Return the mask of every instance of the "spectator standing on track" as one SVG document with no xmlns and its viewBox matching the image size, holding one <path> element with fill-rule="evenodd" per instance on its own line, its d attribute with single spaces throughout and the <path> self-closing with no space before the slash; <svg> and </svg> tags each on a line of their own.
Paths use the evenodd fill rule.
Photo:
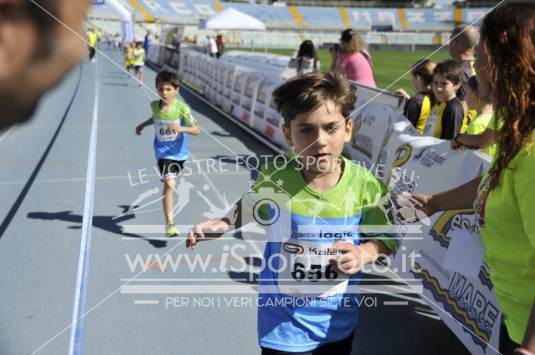
<svg viewBox="0 0 535 355">
<path fill-rule="evenodd" d="M 534 172 L 535 166 L 535 74 L 535 3 L 519 3 L 509 2 L 494 9 L 482 19 L 481 38 L 477 45 L 475 65 L 480 97 L 489 96 L 494 105 L 496 118 L 495 130 L 497 151 L 488 170 L 484 175 L 454 189 L 432 195 L 415 194 L 411 196 L 422 204 L 421 208 L 429 217 L 436 212 L 474 208 L 476 216 L 476 221 L 485 249 L 484 258 L 489 267 L 494 292 L 504 316 L 504 322 L 501 329 L 499 352 L 505 355 L 535 355 L 535 220 L 533 212 L 533 202 L 535 198 Z"/>
<path fill-rule="evenodd" d="M 156 76 L 156 86 L 160 99 L 150 103 L 152 117 L 138 125 L 134 131 L 139 136 L 144 128 L 151 125 L 155 126 L 154 150 L 164 187 L 163 207 L 166 223 L 166 236 L 171 237 L 178 236 L 179 232 L 174 223 L 174 197 L 176 182 L 176 178 L 182 169 L 184 163 L 189 157 L 188 135 L 198 135 L 200 131 L 188 105 L 178 99 L 179 83 L 177 75 L 163 70 Z"/>
<path fill-rule="evenodd" d="M 290 68 L 296 68 L 296 75 L 301 75 L 313 72 L 319 71 L 320 64 L 317 56 L 314 44 L 311 40 L 306 40 L 301 43 L 299 48 L 295 51 L 293 56 L 290 60 L 289 65 Z"/>
<path fill-rule="evenodd" d="M 129 43 L 125 43 L 124 50 L 124 65 L 128 72 L 130 74 L 134 73 L 133 68 L 133 54 L 134 47 L 133 49 L 133 44 Z M 127 77 L 130 78 L 130 75 Z"/>
<path fill-rule="evenodd" d="M 89 0 L 70 1 L 66 0 L 42 0 L 38 2 L 40 6 L 58 18 L 62 24 L 55 20 L 35 3 L 25 0 L 13 0 L 9 1 L 0 1 L 0 38 L 0 52 L 2 56 L 0 63 L 0 105 L 2 112 L 0 119 L 0 130 L 15 124 L 29 119 L 37 106 L 38 101 L 43 94 L 57 83 L 77 64 L 87 55 L 87 44 L 70 31 L 76 32 L 80 36 L 84 37 L 83 21 L 90 4 Z"/>
<path fill-rule="evenodd" d="M 144 76 L 144 69 L 146 53 L 143 47 L 143 42 L 139 41 L 140 42 L 136 42 L 134 49 L 132 51 L 132 63 L 134 71 L 136 76 L 140 82 L 139 85 L 141 86 L 143 82 Z"/>
<path fill-rule="evenodd" d="M 93 63 L 97 62 L 96 61 L 95 55 L 96 53 L 96 48 L 98 40 L 98 37 L 94 27 L 90 28 L 87 34 L 88 43 L 89 47 L 89 60 Z"/>
<path fill-rule="evenodd" d="M 365 42 L 357 32 L 352 29 L 347 29 L 341 32 L 340 45 L 336 45 L 330 49 L 331 57 L 331 70 L 345 72 L 348 79 L 354 81 L 359 84 L 375 88 L 376 84 L 373 73 L 373 66 L 371 56 L 365 46 Z"/>
<path fill-rule="evenodd" d="M 212 57 L 216 57 L 218 50 L 216 42 L 212 36 L 207 36 L 206 52 Z"/>
<path fill-rule="evenodd" d="M 145 51 L 145 53 L 148 53 L 149 51 L 150 46 L 151 46 L 153 41 L 153 37 L 151 31 L 149 30 L 147 30 L 147 32 L 144 38 L 143 47 Z"/>
<path fill-rule="evenodd" d="M 217 51 L 216 57 L 218 58 L 223 54 L 225 45 L 224 42 L 223 36 L 220 34 L 219 33 L 216 37 L 216 41 Z"/>
</svg>

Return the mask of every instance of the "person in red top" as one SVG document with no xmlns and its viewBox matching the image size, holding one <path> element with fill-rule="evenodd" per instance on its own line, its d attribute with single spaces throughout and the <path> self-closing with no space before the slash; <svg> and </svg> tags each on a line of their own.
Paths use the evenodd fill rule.
<svg viewBox="0 0 535 355">
<path fill-rule="evenodd" d="M 346 29 L 341 33 L 340 46 L 334 46 L 330 52 L 332 57 L 331 68 L 332 71 L 344 71 L 348 79 L 354 81 L 359 84 L 371 87 L 376 87 L 376 85 L 373 73 L 373 68 L 371 56 L 365 47 L 365 42 L 357 32 L 352 29 Z"/>
</svg>

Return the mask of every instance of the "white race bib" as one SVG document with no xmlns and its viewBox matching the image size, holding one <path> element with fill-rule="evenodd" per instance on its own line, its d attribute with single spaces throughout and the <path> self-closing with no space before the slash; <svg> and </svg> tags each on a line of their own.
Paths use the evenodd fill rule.
<svg viewBox="0 0 535 355">
<path fill-rule="evenodd" d="M 325 297 L 332 296 L 338 293 L 344 293 L 348 284 L 348 276 L 339 273 L 330 261 L 340 254 L 339 252 L 332 250 L 333 244 L 305 241 L 291 239 L 281 245 L 281 258 L 279 262 L 278 283 L 278 288 L 280 293 L 293 296 L 306 296 Z"/>
<path fill-rule="evenodd" d="M 165 121 L 156 119 L 155 122 L 156 136 L 159 141 L 164 142 L 173 141 L 177 139 L 178 133 L 177 131 L 171 128 L 171 125 L 177 124 L 180 125 L 180 120 L 174 121 Z"/>
</svg>

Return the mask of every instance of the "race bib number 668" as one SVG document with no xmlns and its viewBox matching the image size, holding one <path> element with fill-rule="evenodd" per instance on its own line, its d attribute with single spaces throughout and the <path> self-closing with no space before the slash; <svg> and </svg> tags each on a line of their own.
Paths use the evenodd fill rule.
<svg viewBox="0 0 535 355">
<path fill-rule="evenodd" d="M 167 121 L 155 120 L 156 132 L 158 140 L 162 142 L 171 141 L 177 140 L 178 132 L 170 127 L 175 124 L 180 124 L 180 121 Z"/>
</svg>

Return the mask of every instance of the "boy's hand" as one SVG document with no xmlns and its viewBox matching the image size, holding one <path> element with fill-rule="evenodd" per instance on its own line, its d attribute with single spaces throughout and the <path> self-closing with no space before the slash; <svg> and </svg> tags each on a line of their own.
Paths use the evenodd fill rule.
<svg viewBox="0 0 535 355">
<path fill-rule="evenodd" d="M 135 129 L 135 131 L 136 135 L 140 135 L 144 127 L 142 126 L 144 125 L 138 125 Z"/>
<path fill-rule="evenodd" d="M 399 97 L 405 97 L 406 99 L 410 99 L 410 95 L 403 89 L 399 88 L 401 89 L 396 90 L 395 95 Z"/>
<path fill-rule="evenodd" d="M 174 132 L 181 133 L 182 131 L 182 127 L 180 125 L 176 124 L 170 124 L 169 127 L 170 129 L 176 131 Z"/>
<path fill-rule="evenodd" d="M 228 229 L 228 224 L 220 220 L 209 220 L 200 223 L 196 225 L 189 231 L 186 242 L 186 247 L 188 248 L 195 249 L 197 242 L 210 236 L 210 234 L 220 234 L 226 232 Z"/>
<path fill-rule="evenodd" d="M 363 260 L 366 259 L 363 254 L 361 247 L 349 242 L 341 241 L 337 241 L 332 248 L 333 250 L 341 252 L 342 254 L 335 257 L 331 262 L 339 272 L 345 275 L 351 275 L 356 273 L 360 271 L 363 263 Z"/>
</svg>

